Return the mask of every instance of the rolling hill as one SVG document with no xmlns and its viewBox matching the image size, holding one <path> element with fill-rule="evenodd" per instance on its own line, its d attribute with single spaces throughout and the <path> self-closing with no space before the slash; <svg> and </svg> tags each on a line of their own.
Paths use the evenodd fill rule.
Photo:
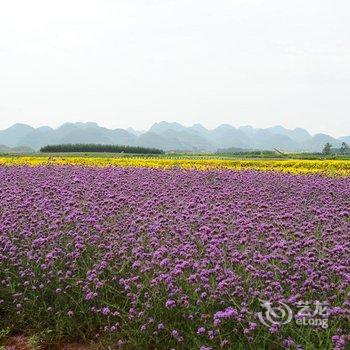
<svg viewBox="0 0 350 350">
<path fill-rule="evenodd" d="M 350 143 L 350 135 L 338 139 L 326 134 L 311 135 L 306 129 L 298 128 L 292 130 L 280 126 L 276 126 L 264 129 L 255 128 L 249 125 L 236 128 L 228 124 L 223 124 L 212 130 L 206 128 L 200 124 L 187 127 L 175 122 L 169 123 L 164 121 L 155 124 L 147 131 L 138 131 L 131 128 L 127 129 L 110 129 L 101 127 L 95 122 L 80 123 L 66 123 L 55 129 L 45 126 L 34 128 L 25 124 L 16 124 L 0 132 L 0 145 L 8 147 L 26 147 L 37 150 L 46 145 L 76 143 L 86 143 L 154 147 L 169 151 L 182 151 L 209 152 L 227 148 L 269 150 L 276 148 L 285 151 L 307 151 L 314 152 L 321 151 L 325 143 L 329 142 L 335 147 L 340 147 L 342 142 Z"/>
</svg>

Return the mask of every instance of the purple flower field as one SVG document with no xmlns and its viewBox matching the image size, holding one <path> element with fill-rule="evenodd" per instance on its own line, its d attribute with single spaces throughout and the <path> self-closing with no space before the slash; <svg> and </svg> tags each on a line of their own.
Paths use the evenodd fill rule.
<svg viewBox="0 0 350 350">
<path fill-rule="evenodd" d="M 0 167 L 0 329 L 8 329 L 11 334 L 35 334 L 47 346 L 72 341 L 86 342 L 92 340 L 115 349 L 292 349 L 343 349 L 349 346 L 350 286 L 350 178 L 334 178 L 266 172 L 217 170 L 204 171 L 133 168 L 93 168 L 62 166 L 38 167 Z M 320 303 L 327 306 L 327 313 L 317 313 L 328 320 L 327 328 L 317 324 L 297 324 L 300 306 L 309 303 L 314 314 Z M 274 323 L 264 324 L 258 316 L 265 313 L 261 301 L 277 305 L 287 305 L 294 314 L 288 322 L 276 313 Z"/>
</svg>

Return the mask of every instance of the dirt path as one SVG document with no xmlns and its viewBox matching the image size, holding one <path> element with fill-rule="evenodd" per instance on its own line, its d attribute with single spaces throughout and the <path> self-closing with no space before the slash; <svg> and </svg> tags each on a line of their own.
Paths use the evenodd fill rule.
<svg viewBox="0 0 350 350">
<path fill-rule="evenodd" d="M 5 344 L 5 349 L 8 350 L 33 350 L 33 348 L 31 347 L 27 338 L 23 336 L 16 336 L 8 339 L 8 340 Z M 59 348 L 59 350 L 86 350 L 88 349 L 84 346 L 79 344 L 70 344 L 66 345 L 62 346 L 64 347 Z"/>
</svg>

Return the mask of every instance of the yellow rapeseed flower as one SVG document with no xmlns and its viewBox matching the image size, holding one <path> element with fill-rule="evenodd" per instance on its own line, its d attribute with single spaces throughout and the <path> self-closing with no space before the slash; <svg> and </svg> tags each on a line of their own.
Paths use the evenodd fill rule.
<svg viewBox="0 0 350 350">
<path fill-rule="evenodd" d="M 273 171 L 287 172 L 295 174 L 305 174 L 322 173 L 330 175 L 350 176 L 350 161 L 342 160 L 271 160 L 259 159 L 255 160 L 227 159 L 194 159 L 156 158 L 119 157 L 114 158 L 102 157 L 82 157 L 46 156 L 20 156 L 18 157 L 0 157 L 0 165 L 11 166 L 25 165 L 34 166 L 65 165 L 106 167 L 111 166 L 134 167 L 171 168 L 198 169 L 196 170 L 219 169 L 246 170 Z"/>
</svg>

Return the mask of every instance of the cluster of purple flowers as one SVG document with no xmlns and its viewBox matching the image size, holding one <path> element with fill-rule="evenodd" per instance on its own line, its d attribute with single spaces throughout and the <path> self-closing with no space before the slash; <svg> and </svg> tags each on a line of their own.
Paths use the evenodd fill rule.
<svg viewBox="0 0 350 350">
<path fill-rule="evenodd" d="M 67 318 L 70 326 L 63 326 L 61 334 L 66 334 L 74 328 L 73 322 L 83 324 L 98 335 L 110 333 L 121 348 L 134 336 L 153 344 L 167 339 L 169 347 L 200 348 L 234 347 L 235 342 L 257 344 L 261 335 L 286 347 L 302 345 L 307 335 L 310 342 L 322 339 L 323 344 L 334 344 L 340 349 L 348 338 L 347 324 L 350 314 L 350 179 L 315 176 L 299 176 L 269 172 L 214 170 L 206 171 L 133 168 L 90 168 L 65 166 L 25 167 L 0 167 L 0 327 L 11 324 L 15 318 L 18 325 L 25 324 L 31 329 L 40 323 L 34 317 Z M 320 328 L 305 329 L 296 325 L 291 333 L 291 325 L 277 327 L 273 333 L 258 321 L 259 299 L 287 303 L 294 310 L 300 301 L 328 301 L 330 316 L 328 332 Z"/>
</svg>

